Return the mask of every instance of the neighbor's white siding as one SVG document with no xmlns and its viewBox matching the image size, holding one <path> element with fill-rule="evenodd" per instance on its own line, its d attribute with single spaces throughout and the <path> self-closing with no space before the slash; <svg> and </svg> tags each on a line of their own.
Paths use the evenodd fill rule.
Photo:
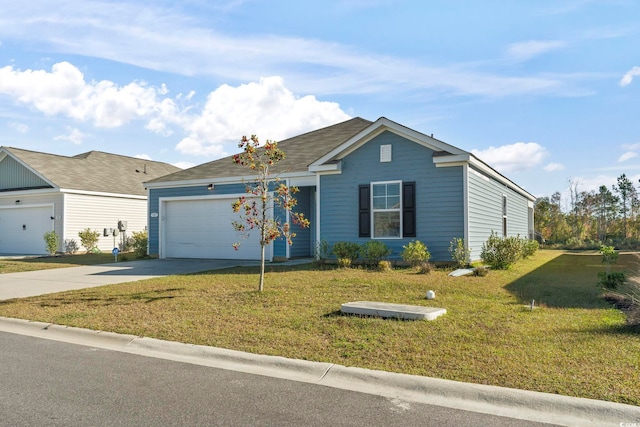
<svg viewBox="0 0 640 427">
<path fill-rule="evenodd" d="M 64 219 L 64 239 L 75 239 L 81 251 L 85 250 L 80 245 L 78 233 L 87 227 L 100 232 L 99 250 L 110 251 L 115 247 L 113 237 L 103 237 L 103 228 L 116 228 L 119 220 L 127 221 L 127 235 L 131 236 L 132 231 L 143 231 L 147 225 L 147 199 L 134 199 L 122 197 L 111 197 L 92 195 L 72 194 L 68 193 L 64 195 L 66 215 Z M 120 240 L 120 235 L 116 239 L 116 245 Z"/>
</svg>

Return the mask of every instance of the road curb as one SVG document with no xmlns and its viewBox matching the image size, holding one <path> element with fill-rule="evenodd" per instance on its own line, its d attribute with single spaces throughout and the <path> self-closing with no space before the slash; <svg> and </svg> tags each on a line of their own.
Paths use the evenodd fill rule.
<svg viewBox="0 0 640 427">
<path fill-rule="evenodd" d="M 278 356 L 257 355 L 238 351 L 155 339 L 124 334 L 119 334 L 17 319 L 0 317 L 0 331 L 118 351 L 235 371 L 315 384 L 402 400 L 513 418 L 571 426 L 594 425 L 607 426 L 640 425 L 640 407 L 617 403 L 486 385 L 466 383 L 441 379 L 371 370 L 319 362 L 291 359 Z"/>
</svg>

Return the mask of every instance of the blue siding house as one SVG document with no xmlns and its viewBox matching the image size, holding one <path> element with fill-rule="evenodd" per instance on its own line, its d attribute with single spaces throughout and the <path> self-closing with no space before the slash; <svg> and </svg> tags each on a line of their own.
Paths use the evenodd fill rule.
<svg viewBox="0 0 640 427">
<path fill-rule="evenodd" d="M 428 246 L 434 261 L 450 261 L 449 244 L 454 237 L 462 237 L 471 251 L 471 260 L 478 259 L 482 245 L 492 232 L 502 236 L 531 236 L 533 229 L 533 204 L 535 197 L 470 153 L 382 117 L 374 122 L 356 118 L 279 142 L 279 147 L 286 153 L 286 159 L 278 164 L 275 173 L 283 180 L 300 188 L 297 210 L 312 220 L 310 229 L 298 229 L 292 246 L 277 240 L 266 255 L 269 260 L 313 256 L 316 244 L 324 240 L 330 245 L 340 241 L 363 243 L 372 239 L 382 241 L 393 250 L 392 259 L 398 259 L 403 246 L 413 240 L 420 240 Z M 256 236 L 242 243 L 238 252 L 231 245 L 239 238 L 231 226 L 234 216 L 231 206 L 233 200 L 244 193 L 244 182 L 254 179 L 227 157 L 147 182 L 149 210 L 149 253 L 165 257 L 259 259 L 259 245 Z M 273 212 L 285 218 L 286 212 Z"/>
</svg>

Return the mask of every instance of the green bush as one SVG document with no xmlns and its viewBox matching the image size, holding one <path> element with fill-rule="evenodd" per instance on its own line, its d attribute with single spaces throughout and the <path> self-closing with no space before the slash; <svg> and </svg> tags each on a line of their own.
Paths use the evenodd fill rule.
<svg viewBox="0 0 640 427">
<path fill-rule="evenodd" d="M 50 255 L 54 255 L 57 251 L 59 246 L 59 238 L 55 231 L 49 231 L 44 234 L 44 240 L 46 244 L 46 247 L 47 251 Z"/>
<path fill-rule="evenodd" d="M 465 246 L 464 238 L 453 238 L 450 243 L 449 251 L 451 254 L 452 258 L 456 263 L 457 267 L 461 268 L 465 268 L 468 264 L 470 256 L 470 249 Z"/>
<path fill-rule="evenodd" d="M 100 236 L 100 232 L 97 230 L 91 230 L 90 228 L 86 228 L 78 233 L 81 241 L 81 245 L 86 249 L 87 253 L 96 253 L 97 245 Z"/>
<path fill-rule="evenodd" d="M 134 254 L 137 258 L 144 258 L 147 254 L 148 238 L 148 234 L 146 230 L 138 232 L 132 232 L 132 246 Z"/>
<path fill-rule="evenodd" d="M 524 239 L 523 239 L 521 251 L 521 256 L 525 259 L 535 254 L 539 248 L 539 244 L 536 240 Z"/>
<path fill-rule="evenodd" d="M 338 260 L 343 259 L 350 259 L 351 263 L 357 259 L 359 255 L 361 247 L 358 243 L 352 242 L 337 242 L 333 245 L 332 252 Z"/>
<path fill-rule="evenodd" d="M 431 255 L 426 245 L 418 240 L 410 241 L 406 246 L 403 246 L 403 250 L 401 254 L 402 259 L 406 262 L 412 267 L 418 267 L 423 263 L 428 261 Z"/>
<path fill-rule="evenodd" d="M 392 251 L 384 242 L 375 240 L 371 240 L 366 242 L 361 246 L 360 253 L 366 264 L 372 266 L 378 265 L 380 261 L 392 253 Z"/>
<path fill-rule="evenodd" d="M 620 286 L 624 284 L 626 280 L 626 275 L 622 272 L 615 272 L 609 273 L 603 272 L 599 272 L 598 276 L 600 279 L 600 284 L 605 288 L 609 290 L 616 290 Z"/>
<path fill-rule="evenodd" d="M 483 262 L 494 269 L 508 269 L 520 259 L 522 252 L 522 239 L 518 237 L 511 237 L 501 238 L 492 232 L 486 243 L 483 243 L 481 253 L 480 255 Z"/>
</svg>

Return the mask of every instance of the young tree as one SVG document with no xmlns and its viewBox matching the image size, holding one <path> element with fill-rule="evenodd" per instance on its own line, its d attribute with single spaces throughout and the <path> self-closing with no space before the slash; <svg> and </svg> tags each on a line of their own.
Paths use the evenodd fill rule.
<svg viewBox="0 0 640 427">
<path fill-rule="evenodd" d="M 294 195 L 299 191 L 297 187 L 289 187 L 272 174 L 271 168 L 285 158 L 285 153 L 278 147 L 277 142 L 267 140 L 264 146 L 260 147 L 258 136 L 252 135 L 250 139 L 244 135 L 238 145 L 243 151 L 233 156 L 233 162 L 257 173 L 256 177 L 251 183 L 246 185 L 246 193 L 251 196 L 238 198 L 232 205 L 233 211 L 240 214 L 239 220 L 232 222 L 234 229 L 245 237 L 252 231 L 256 230 L 260 234 L 261 256 L 261 265 L 259 283 L 259 292 L 264 290 L 265 247 L 278 238 L 285 238 L 290 246 L 296 234 L 292 230 L 289 222 L 278 217 L 274 209 L 278 207 L 288 214 L 292 222 L 304 228 L 309 227 L 310 223 L 303 213 L 292 212 L 297 203 Z M 233 248 L 238 249 L 240 243 L 235 243 Z"/>
</svg>

